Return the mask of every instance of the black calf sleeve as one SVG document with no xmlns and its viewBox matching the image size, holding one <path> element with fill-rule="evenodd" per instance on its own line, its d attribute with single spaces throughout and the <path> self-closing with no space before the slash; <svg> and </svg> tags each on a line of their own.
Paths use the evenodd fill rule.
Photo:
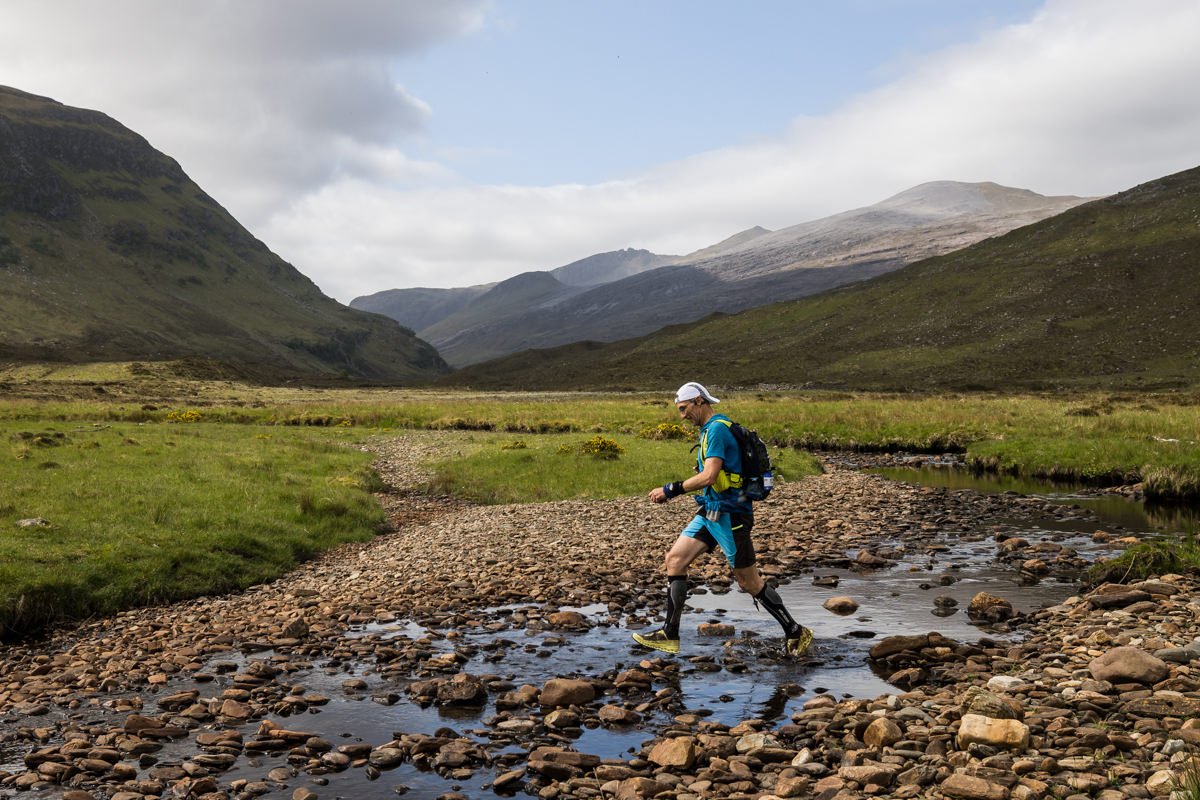
<svg viewBox="0 0 1200 800">
<path fill-rule="evenodd" d="M 666 610 L 666 622 L 663 629 L 669 639 L 679 639 L 680 620 L 685 606 L 687 593 L 687 575 L 668 576 L 668 586 Z"/>
<path fill-rule="evenodd" d="M 768 583 L 758 594 L 753 596 L 756 601 L 760 602 L 772 616 L 777 620 L 784 630 L 785 635 L 791 635 L 797 632 L 801 627 L 792 617 L 784 605 L 777 591 Z"/>
</svg>

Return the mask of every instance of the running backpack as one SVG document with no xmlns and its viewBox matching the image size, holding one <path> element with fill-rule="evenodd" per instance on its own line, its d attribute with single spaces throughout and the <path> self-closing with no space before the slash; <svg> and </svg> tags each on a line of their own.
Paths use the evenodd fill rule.
<svg viewBox="0 0 1200 800">
<path fill-rule="evenodd" d="M 727 423 L 720 421 L 727 425 L 738 443 L 742 466 L 741 479 L 741 493 L 745 500 L 758 501 L 766 499 L 773 487 L 773 468 L 767 446 L 755 431 L 748 429 L 737 423 Z"/>
</svg>

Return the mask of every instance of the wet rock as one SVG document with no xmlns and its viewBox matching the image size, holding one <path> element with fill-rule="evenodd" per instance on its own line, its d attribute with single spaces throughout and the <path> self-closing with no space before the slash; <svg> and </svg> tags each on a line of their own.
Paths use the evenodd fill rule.
<svg viewBox="0 0 1200 800">
<path fill-rule="evenodd" d="M 1164 661 L 1137 647 L 1124 646 L 1115 648 L 1092 660 L 1089 664 L 1089 670 L 1094 678 L 1114 683 L 1135 682 L 1145 684 L 1152 684 L 1164 680 L 1170 673 L 1170 668 Z"/>
<path fill-rule="evenodd" d="M 839 576 L 835 575 L 828 575 L 826 576 L 815 576 L 812 581 L 812 585 L 830 588 L 836 588 L 840 581 Z"/>
<path fill-rule="evenodd" d="M 529 755 L 528 769 L 555 780 L 565 780 L 582 775 L 584 771 L 592 769 L 600 764 L 601 759 L 596 756 L 569 751 L 556 747 L 538 747 Z"/>
<path fill-rule="evenodd" d="M 521 768 L 505 772 L 496 777 L 492 783 L 494 788 L 509 791 L 516 791 L 526 774 L 525 768 Z"/>
<path fill-rule="evenodd" d="M 563 708 L 559 708 L 546 715 L 544 719 L 545 724 L 555 729 L 576 728 L 581 724 L 581 718 L 579 714 L 573 711 Z"/>
<path fill-rule="evenodd" d="M 252 714 L 252 710 L 247 704 L 231 699 L 227 699 L 221 705 L 219 712 L 219 716 L 233 721 L 244 721 L 249 719 Z"/>
<path fill-rule="evenodd" d="M 755 732 L 744 734 L 738 738 L 735 745 L 736 752 L 748 755 L 757 755 L 766 749 L 780 749 L 780 742 L 775 736 L 764 733 Z"/>
<path fill-rule="evenodd" d="M 1051 572 L 1051 565 L 1042 559 L 1029 559 L 1022 562 L 1020 566 L 1021 571 L 1030 575 L 1041 577 L 1047 575 Z"/>
<path fill-rule="evenodd" d="M 371 751 L 367 761 L 372 765 L 383 770 L 394 768 L 403 762 L 406 757 L 406 753 L 401 749 L 396 747 L 382 746 Z"/>
<path fill-rule="evenodd" d="M 594 685 L 588 681 L 576 679 L 555 678 L 546 682 L 540 693 L 539 700 L 542 705 L 546 707 L 589 704 L 597 697 Z"/>
<path fill-rule="evenodd" d="M 854 564 L 859 567 L 872 569 L 890 566 L 893 562 L 868 550 L 861 550 L 856 556 L 854 560 Z"/>
<path fill-rule="evenodd" d="M 647 756 L 649 761 L 663 767 L 675 767 L 685 769 L 690 768 L 695 761 L 696 755 L 696 749 L 695 742 L 689 737 L 677 737 L 661 741 L 655 745 Z"/>
<path fill-rule="evenodd" d="M 853 613 L 858 610 L 859 606 L 857 602 L 852 598 L 848 596 L 837 596 L 827 599 L 823 604 L 824 608 L 836 614 L 843 615 L 848 615 Z"/>
<path fill-rule="evenodd" d="M 581 630 L 589 628 L 589 621 L 584 615 L 576 611 L 565 610 L 556 612 L 552 614 L 548 617 L 548 621 L 551 627 L 557 629 Z"/>
<path fill-rule="evenodd" d="M 452 706 L 481 706 L 487 701 L 487 690 L 483 682 L 479 677 L 466 673 L 459 673 L 448 681 L 440 683 L 436 690 L 437 701 L 439 705 Z"/>
<path fill-rule="evenodd" d="M 532 705 L 537 702 L 540 691 L 537 687 L 526 684 L 517 689 L 506 693 L 497 698 L 495 705 L 499 710 L 517 708 Z"/>
<path fill-rule="evenodd" d="M 642 715 L 636 712 L 620 706 L 610 704 L 600 707 L 598 714 L 599 718 L 604 724 L 611 725 L 631 725 L 636 724 L 642 721 Z"/>
<path fill-rule="evenodd" d="M 994 624 L 1010 619 L 1014 616 L 1014 608 L 1008 600 L 994 596 L 985 592 L 979 592 L 971 600 L 967 610 L 968 617 L 974 621 Z"/>
<path fill-rule="evenodd" d="M 710 623 L 706 622 L 699 625 L 697 629 L 698 633 L 703 636 L 716 637 L 729 637 L 735 635 L 735 628 L 732 624 L 718 623 Z"/>
</svg>

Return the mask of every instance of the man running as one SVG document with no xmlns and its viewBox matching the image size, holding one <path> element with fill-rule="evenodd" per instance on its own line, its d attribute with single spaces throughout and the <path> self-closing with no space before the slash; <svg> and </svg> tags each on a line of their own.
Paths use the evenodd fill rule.
<svg viewBox="0 0 1200 800">
<path fill-rule="evenodd" d="M 635 641 L 647 647 L 670 653 L 678 653 L 680 648 L 680 621 L 687 595 L 687 569 L 696 558 L 718 546 L 724 552 L 736 582 L 771 614 L 784 629 L 784 652 L 792 656 L 801 656 L 812 644 L 812 631 L 796 622 L 788 612 L 776 590 L 765 582 L 756 566 L 756 555 L 749 535 L 753 526 L 752 502 L 739 496 L 741 458 L 737 441 L 730 429 L 730 418 L 714 411 L 713 405 L 720 402 L 701 383 L 687 382 L 675 394 L 675 405 L 683 418 L 700 429 L 697 475 L 650 490 L 649 499 L 656 503 L 664 503 L 681 494 L 703 490 L 695 499 L 699 509 L 664 558 L 668 583 L 665 627 L 652 632 L 631 634 Z"/>
</svg>

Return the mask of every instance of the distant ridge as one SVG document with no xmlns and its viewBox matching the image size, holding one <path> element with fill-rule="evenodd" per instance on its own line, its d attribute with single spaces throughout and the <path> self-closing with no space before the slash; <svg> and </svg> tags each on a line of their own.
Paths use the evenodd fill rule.
<svg viewBox="0 0 1200 800">
<path fill-rule="evenodd" d="M 592 389 L 633 388 L 661 390 L 700 376 L 718 386 L 783 386 L 881 390 L 1120 388 L 1158 389 L 1200 386 L 1200 224 L 1200 167 L 1137 186 L 1112 197 L 1080 205 L 1055 216 L 952 253 L 928 259 L 871 280 L 812 297 L 763 307 L 609 344 L 583 343 L 522 353 L 466 368 L 444 382 L 483 389 Z M 884 201 L 920 209 L 926 202 L 919 192 Z"/>
<path fill-rule="evenodd" d="M 524 307 L 503 305 L 506 295 L 511 302 L 520 299 L 509 295 L 515 284 L 508 283 L 519 276 L 506 280 L 498 295 L 501 299 L 499 305 L 494 296 L 486 302 L 493 310 L 481 315 L 478 308 L 456 317 L 477 299 L 500 285 L 496 283 L 469 287 L 445 289 L 391 289 L 353 299 L 349 305 L 353 308 L 384 314 L 414 330 L 424 332 L 423 336 L 444 337 L 444 345 L 458 333 L 503 317 L 524 313 Z M 556 288 L 557 299 L 564 299 L 584 289 L 635 275 L 676 261 L 678 257 L 658 255 L 645 250 L 625 249 L 594 255 L 548 271 L 528 272 L 521 275 L 544 275 L 553 280 L 542 284 Z"/>
<path fill-rule="evenodd" d="M 0 87 L 0 358 L 21 361 L 159 361 L 193 358 L 250 366 L 260 374 L 341 376 L 392 383 L 424 379 L 447 371 L 447 365 L 431 346 L 386 317 L 352 310 L 325 296 L 309 279 L 267 249 L 187 176 L 175 161 L 152 148 L 144 139 L 100 112 L 78 109 L 12 88 Z"/>
<path fill-rule="evenodd" d="M 991 183 L 971 184 L 940 181 L 920 185 L 871 206 L 774 231 L 754 227 L 668 264 L 593 286 L 543 283 L 537 297 L 502 283 L 436 323 L 417 328 L 418 335 L 434 344 L 450 363 L 459 367 L 529 348 L 544 348 L 580 340 L 613 341 L 654 331 L 667 323 L 695 321 L 715 312 L 732 313 L 778 301 L 803 297 L 889 272 L 921 258 L 945 253 L 1054 214 L 1085 201 L 1077 197 L 1048 197 Z M 562 269 L 540 274 L 557 279 Z M 616 251 L 623 256 L 637 251 Z"/>
</svg>

